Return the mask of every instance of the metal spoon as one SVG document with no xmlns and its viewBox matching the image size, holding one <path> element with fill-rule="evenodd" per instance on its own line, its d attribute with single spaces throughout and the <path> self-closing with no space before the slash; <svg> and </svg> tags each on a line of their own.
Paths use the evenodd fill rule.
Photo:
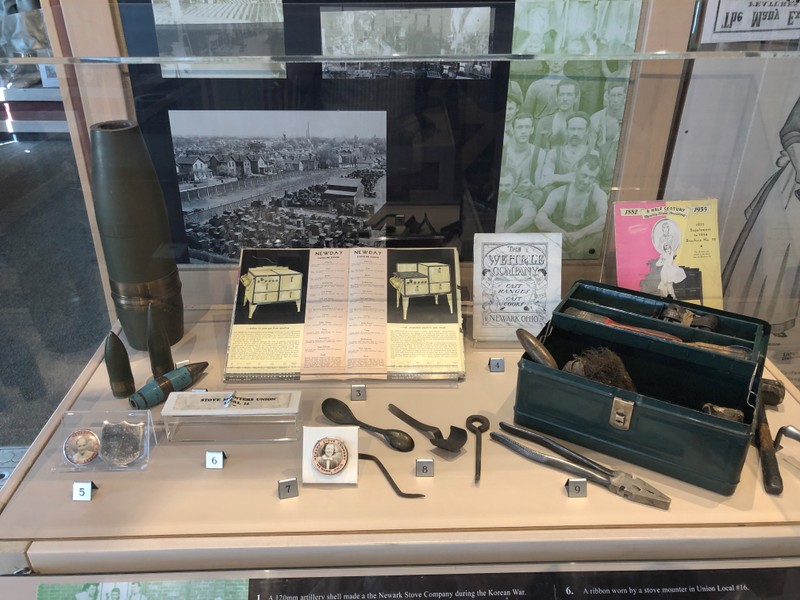
<svg viewBox="0 0 800 600">
<path fill-rule="evenodd" d="M 431 443 L 435 446 L 446 451 L 453 452 L 457 452 L 466 444 L 468 437 L 467 431 L 459 427 L 451 426 L 449 436 L 445 439 L 440 429 L 434 426 L 423 423 L 415 419 L 403 411 L 395 405 L 390 403 L 388 406 L 389 411 L 409 425 L 432 436 Z"/>
<path fill-rule="evenodd" d="M 412 437 L 407 433 L 403 431 L 395 429 L 383 429 L 365 423 L 357 419 L 349 407 L 342 401 L 333 397 L 325 399 L 321 406 L 322 412 L 324 416 L 335 423 L 343 425 L 356 425 L 361 427 L 366 430 L 383 436 L 390 447 L 402 452 L 410 452 L 414 447 L 414 442 Z"/>
</svg>

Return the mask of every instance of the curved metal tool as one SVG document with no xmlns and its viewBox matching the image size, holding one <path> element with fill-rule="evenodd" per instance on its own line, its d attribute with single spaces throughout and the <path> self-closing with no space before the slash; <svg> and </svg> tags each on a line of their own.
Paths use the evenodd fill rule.
<svg viewBox="0 0 800 600">
<path fill-rule="evenodd" d="M 321 404 L 321 409 L 325 417 L 335 423 L 343 425 L 356 425 L 368 431 L 381 435 L 392 448 L 402 452 L 410 452 L 414 447 L 414 442 L 412 437 L 407 433 L 403 431 L 394 429 L 383 429 L 365 423 L 357 419 L 349 407 L 341 400 L 334 398 L 328 398 Z"/>
<path fill-rule="evenodd" d="M 365 460 L 369 460 L 375 463 L 381 471 L 397 495 L 404 498 L 424 498 L 425 494 L 413 493 L 406 493 L 401 491 L 399 487 L 393 479 L 388 471 L 379 459 L 373 455 L 365 453 L 359 453 L 358 455 L 359 459 Z"/>
<path fill-rule="evenodd" d="M 395 405 L 390 403 L 387 410 L 410 426 L 425 433 L 432 435 L 431 443 L 437 447 L 450 452 L 457 452 L 467 443 L 468 435 L 466 430 L 455 426 L 451 426 L 449 435 L 446 439 L 439 428 L 421 422 L 415 419 L 403 411 Z"/>
</svg>

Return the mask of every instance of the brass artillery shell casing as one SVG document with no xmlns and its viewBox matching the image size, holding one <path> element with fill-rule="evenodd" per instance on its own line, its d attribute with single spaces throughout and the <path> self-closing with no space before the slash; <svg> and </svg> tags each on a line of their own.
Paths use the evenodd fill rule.
<svg viewBox="0 0 800 600">
<path fill-rule="evenodd" d="M 104 351 L 104 356 L 110 384 L 113 395 L 117 398 L 126 398 L 135 392 L 135 384 L 131 368 L 127 351 L 123 343 L 114 332 L 110 332 L 106 339 Z"/>
</svg>

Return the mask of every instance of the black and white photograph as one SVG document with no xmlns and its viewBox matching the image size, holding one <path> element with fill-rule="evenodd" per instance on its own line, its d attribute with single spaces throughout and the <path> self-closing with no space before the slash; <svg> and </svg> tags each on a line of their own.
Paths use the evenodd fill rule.
<svg viewBox="0 0 800 600">
<path fill-rule="evenodd" d="M 563 233 L 565 259 L 597 259 L 601 253 L 602 235 L 613 179 L 628 93 L 631 63 L 627 60 L 602 60 L 602 55 L 631 52 L 634 48 L 642 0 L 568 0 L 562 3 L 544 2 L 525 2 L 518 4 L 515 12 L 514 53 L 548 53 L 548 60 L 515 61 L 511 64 L 507 100 L 496 228 L 496 233 Z M 598 60 L 568 60 L 558 55 L 598 55 Z"/>
<path fill-rule="evenodd" d="M 160 57 L 229 57 L 252 56 L 281 56 L 285 54 L 283 7 L 280 1 L 253 2 L 246 0 L 153 0 L 152 4 L 156 27 L 156 35 Z M 162 73 L 164 77 L 258 77 L 266 78 L 285 77 L 284 64 L 271 62 L 256 66 L 233 65 L 227 62 L 194 64 L 180 63 L 165 64 Z"/>
<path fill-rule="evenodd" d="M 639 21 L 642 0 L 564 0 L 556 3 L 551 0 L 523 0 L 516 3 L 512 47 L 513 54 L 553 54 L 596 55 L 630 53 L 634 50 Z"/>
<path fill-rule="evenodd" d="M 444 55 L 459 56 L 484 55 L 489 53 L 492 18 L 492 9 L 488 7 L 458 7 L 452 8 L 341 10 L 321 10 L 322 55 L 328 57 L 364 57 L 435 56 Z"/>
<path fill-rule="evenodd" d="M 382 62 L 378 61 L 362 62 L 357 61 L 349 62 L 326 62 L 322 64 L 322 79 L 443 79 L 447 80 L 458 79 L 487 80 L 491 78 L 491 61 L 446 61 L 424 62 Z"/>
<path fill-rule="evenodd" d="M 386 113 L 382 111 L 169 111 L 177 177 L 185 226 L 192 262 L 237 262 L 241 248 L 353 247 L 375 245 L 382 235 L 370 227 L 370 220 L 386 202 Z"/>
</svg>

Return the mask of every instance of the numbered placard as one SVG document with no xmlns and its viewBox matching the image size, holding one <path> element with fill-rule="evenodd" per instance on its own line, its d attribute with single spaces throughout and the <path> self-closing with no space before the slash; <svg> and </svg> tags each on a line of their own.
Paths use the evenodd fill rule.
<svg viewBox="0 0 800 600">
<path fill-rule="evenodd" d="M 569 478 L 565 485 L 567 492 L 569 498 L 587 498 L 587 478 Z"/>
<path fill-rule="evenodd" d="M 351 401 L 363 401 L 367 399 L 367 392 L 365 384 L 352 384 L 351 387 Z"/>
<path fill-rule="evenodd" d="M 93 491 L 99 488 L 91 481 L 86 482 L 73 482 L 73 486 L 72 497 L 73 501 L 88 502 L 92 500 Z"/>
<path fill-rule="evenodd" d="M 299 494 L 297 478 L 278 480 L 278 493 L 279 499 L 284 499 L 297 497 Z"/>
<path fill-rule="evenodd" d="M 224 462 L 227 457 L 223 451 L 206 451 L 205 467 L 208 469 L 224 469 Z"/>
<path fill-rule="evenodd" d="M 434 477 L 434 463 L 433 459 L 416 459 L 416 477 Z"/>
<path fill-rule="evenodd" d="M 494 357 L 489 359 L 489 364 L 488 362 L 490 372 L 505 372 L 505 363 L 504 358 Z"/>
</svg>

